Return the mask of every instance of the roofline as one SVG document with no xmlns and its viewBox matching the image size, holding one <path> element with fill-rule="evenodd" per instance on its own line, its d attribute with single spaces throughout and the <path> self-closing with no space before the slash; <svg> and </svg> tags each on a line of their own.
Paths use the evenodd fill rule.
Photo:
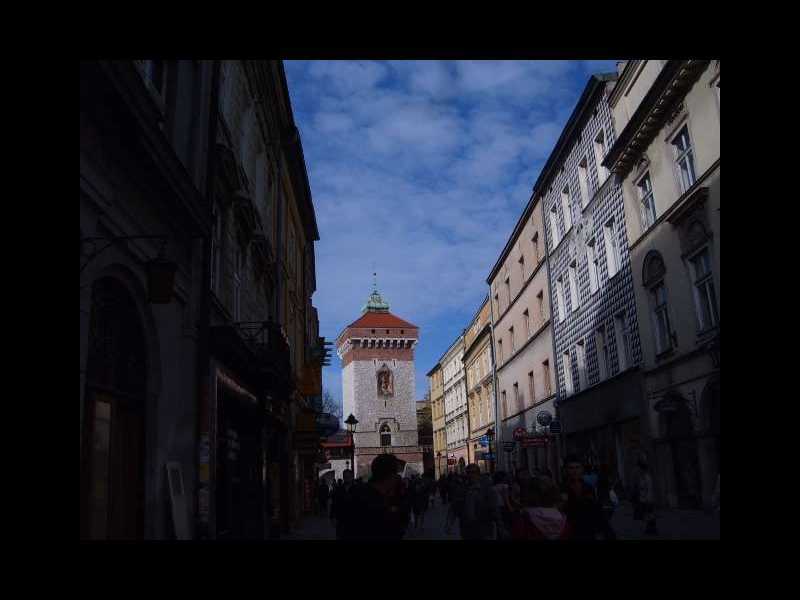
<svg viewBox="0 0 800 600">
<path fill-rule="evenodd" d="M 282 60 L 276 61 L 283 95 L 287 110 L 287 114 L 290 126 L 297 129 L 296 158 L 302 178 L 301 183 L 303 187 L 303 191 L 305 210 L 306 216 L 310 218 L 310 222 L 307 223 L 311 230 L 313 242 L 320 239 L 308 176 L 307 169 L 300 133 L 294 118 L 290 95 L 288 89 L 288 84 Z"/>
<path fill-rule="evenodd" d="M 426 377 L 431 377 L 436 370 L 442 368 L 440 363 L 438 361 L 435 366 L 427 373 L 426 372 Z"/>
<path fill-rule="evenodd" d="M 441 364 L 446 356 L 455 349 L 457 344 L 458 344 L 459 340 L 463 340 L 464 335 L 463 331 L 453 342 L 448 348 L 441 356 L 437 362 L 437 364 Z"/>
<path fill-rule="evenodd" d="M 596 92 L 606 83 L 617 79 L 617 73 L 601 73 L 591 75 L 576 105 L 538 177 L 533 187 L 530 198 L 504 248 L 486 280 L 487 284 L 491 285 L 492 280 L 509 254 L 525 223 L 530 216 L 535 205 L 539 191 L 547 183 L 554 168 L 558 163 L 572 138 L 576 128 L 581 122 Z"/>
<path fill-rule="evenodd" d="M 479 315 L 481 311 L 487 303 L 489 300 L 490 295 L 488 292 L 476 311 L 473 315 L 469 322 L 470 324 L 474 322 Z"/>
<path fill-rule="evenodd" d="M 470 346 L 465 348 L 464 355 L 465 356 L 469 355 L 477 346 L 480 343 L 485 339 L 487 333 L 489 333 L 491 329 L 491 322 L 487 322 L 485 326 L 481 329 L 475 337 Z"/>
</svg>

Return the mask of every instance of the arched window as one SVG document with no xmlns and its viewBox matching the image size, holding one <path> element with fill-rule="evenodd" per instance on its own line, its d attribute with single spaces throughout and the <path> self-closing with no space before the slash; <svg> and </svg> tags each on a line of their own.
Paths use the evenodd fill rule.
<svg viewBox="0 0 800 600">
<path fill-rule="evenodd" d="M 391 446 L 391 432 L 388 424 L 384 423 L 380 429 L 380 436 L 381 446 Z"/>
<path fill-rule="evenodd" d="M 651 310 L 651 314 L 655 336 L 656 348 L 656 355 L 661 354 L 671 349 L 673 345 L 673 337 L 668 313 L 667 292 L 664 283 L 666 269 L 662 256 L 656 251 L 651 251 L 645 258 L 643 269 L 643 284 L 649 291 Z"/>
</svg>

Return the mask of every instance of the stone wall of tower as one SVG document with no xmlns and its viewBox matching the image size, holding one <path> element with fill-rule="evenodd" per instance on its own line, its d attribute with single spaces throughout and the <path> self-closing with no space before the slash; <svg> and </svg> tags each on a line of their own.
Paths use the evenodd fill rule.
<svg viewBox="0 0 800 600">
<path fill-rule="evenodd" d="M 344 400 L 351 399 L 350 406 L 355 407 L 353 413 L 359 421 L 356 432 L 355 441 L 357 447 L 380 447 L 380 426 L 388 422 L 392 436 L 392 446 L 418 446 L 415 388 L 415 371 L 413 362 L 393 359 L 353 361 L 345 367 L 343 372 Z M 377 373 L 384 365 L 392 371 L 394 379 L 394 395 L 389 397 L 379 396 L 377 388 Z"/>
</svg>

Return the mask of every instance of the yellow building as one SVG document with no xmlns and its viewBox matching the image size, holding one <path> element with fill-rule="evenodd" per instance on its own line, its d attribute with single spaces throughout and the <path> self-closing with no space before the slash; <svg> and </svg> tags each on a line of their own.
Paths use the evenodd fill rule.
<svg viewBox="0 0 800 600">
<path fill-rule="evenodd" d="M 444 393 L 442 371 L 441 365 L 437 363 L 432 370 L 427 373 L 430 395 L 430 400 L 432 413 L 433 433 L 433 454 L 435 462 L 434 468 L 437 479 L 443 473 L 447 472 L 447 444 L 445 427 Z"/>
<path fill-rule="evenodd" d="M 469 416 L 468 452 L 469 462 L 479 464 L 483 472 L 490 472 L 492 465 L 482 458 L 491 449 L 480 441 L 490 427 L 494 430 L 495 416 L 495 408 L 493 378 L 493 366 L 491 340 L 491 308 L 487 296 L 464 334 L 465 351 L 463 360 L 466 373 L 466 385 Z M 492 450 L 496 452 L 493 441 Z"/>
</svg>

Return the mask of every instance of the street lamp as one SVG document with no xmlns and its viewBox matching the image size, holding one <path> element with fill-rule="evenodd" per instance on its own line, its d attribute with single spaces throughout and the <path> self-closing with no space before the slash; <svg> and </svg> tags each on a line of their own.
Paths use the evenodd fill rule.
<svg viewBox="0 0 800 600">
<path fill-rule="evenodd" d="M 358 421 L 352 413 L 351 413 L 345 421 L 346 426 L 347 424 L 347 429 L 350 434 L 351 442 L 351 465 L 353 472 L 353 477 L 355 480 L 355 471 L 354 448 L 354 434 Z"/>
<path fill-rule="evenodd" d="M 494 474 L 494 457 L 493 453 L 492 442 L 494 438 L 495 433 L 493 428 L 489 427 L 486 431 L 485 435 L 486 435 L 489 446 L 490 464 L 490 472 Z"/>
</svg>

